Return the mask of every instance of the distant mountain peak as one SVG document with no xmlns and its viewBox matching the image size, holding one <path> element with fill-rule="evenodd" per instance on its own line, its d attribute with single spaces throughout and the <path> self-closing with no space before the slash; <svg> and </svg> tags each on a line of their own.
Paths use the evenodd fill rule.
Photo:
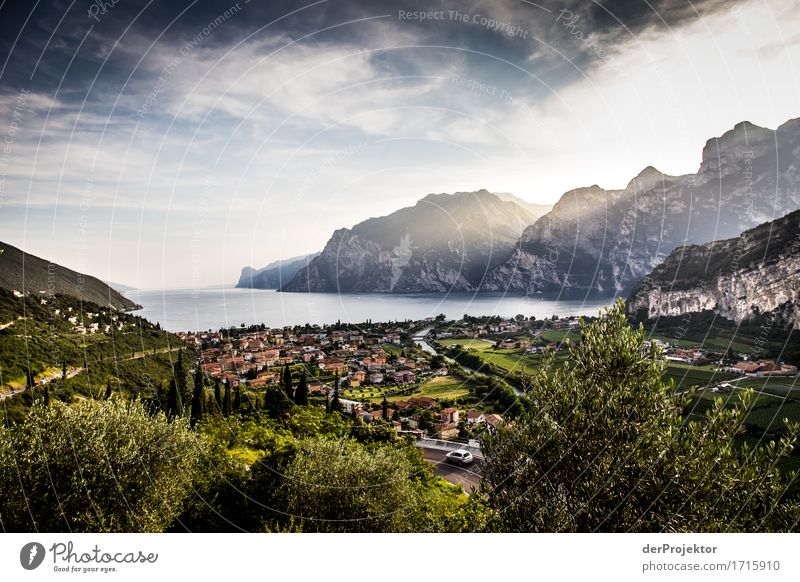
<svg viewBox="0 0 800 582">
<path fill-rule="evenodd" d="M 411 293 L 424 292 L 468 291 L 477 289 L 488 270 L 508 257 L 524 228 L 534 222 L 539 213 L 526 209 L 526 203 L 506 200 L 484 189 L 471 192 L 428 194 L 413 205 L 384 216 L 365 220 L 348 229 L 338 229 L 333 233 L 321 255 L 313 260 L 281 289 L 286 291 Z"/>
<path fill-rule="evenodd" d="M 636 189 L 640 190 L 647 190 L 652 188 L 667 178 L 667 176 L 652 166 L 647 166 L 635 177 L 631 180 L 626 188 L 628 190 L 632 190 Z"/>
<path fill-rule="evenodd" d="M 800 120 L 790 120 L 776 131 L 743 121 L 719 137 L 708 140 L 703 151 L 703 161 L 697 173 L 671 177 L 650 166 L 646 167 L 622 190 L 604 190 L 595 186 L 566 191 L 550 211 L 525 230 L 512 257 L 488 275 L 483 288 L 488 291 L 512 291 L 517 292 L 578 290 L 582 292 L 616 293 L 629 290 L 679 245 L 706 243 L 716 239 L 738 236 L 742 231 L 797 209 L 800 204 Z"/>
</svg>

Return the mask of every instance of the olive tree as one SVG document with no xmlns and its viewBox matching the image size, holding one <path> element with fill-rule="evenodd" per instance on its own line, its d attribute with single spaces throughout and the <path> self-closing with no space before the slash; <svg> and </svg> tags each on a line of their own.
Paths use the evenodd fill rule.
<svg viewBox="0 0 800 582">
<path fill-rule="evenodd" d="M 275 502 L 284 517 L 288 516 L 306 532 L 371 532 L 468 531 L 480 528 L 482 507 L 470 504 L 469 499 L 457 487 L 438 481 L 418 450 L 408 445 L 378 445 L 367 447 L 351 439 L 320 437 L 303 441 L 295 456 L 285 469 Z"/>
<path fill-rule="evenodd" d="M 0 520 L 5 531 L 142 532 L 156 532 L 165 530 L 183 509 L 192 494 L 192 488 L 207 452 L 207 442 L 190 431 L 187 423 L 180 419 L 169 422 L 163 414 L 150 416 L 142 403 L 112 399 L 105 401 L 85 400 L 72 407 L 57 402 L 47 408 L 35 406 L 22 424 L 0 430 Z"/>
<path fill-rule="evenodd" d="M 492 524 L 495 529 L 517 531 L 787 531 L 797 526 L 798 504 L 786 492 L 795 475 L 779 470 L 779 465 L 791 452 L 798 435 L 798 426 L 790 423 L 779 441 L 750 448 L 742 437 L 744 420 L 753 403 L 752 393 L 744 392 L 735 406 L 725 406 L 720 398 L 703 417 L 690 421 L 684 416 L 694 392 L 677 392 L 673 382 L 663 382 L 666 364 L 661 352 L 647 341 L 643 328 L 633 329 L 628 325 L 622 300 L 617 302 L 589 326 L 581 322 L 581 342 L 570 346 L 567 362 L 560 362 L 550 353 L 528 385 L 528 409 L 514 422 L 501 425 L 495 434 L 487 436 L 481 444 L 486 458 L 482 488 L 494 512 Z"/>
</svg>

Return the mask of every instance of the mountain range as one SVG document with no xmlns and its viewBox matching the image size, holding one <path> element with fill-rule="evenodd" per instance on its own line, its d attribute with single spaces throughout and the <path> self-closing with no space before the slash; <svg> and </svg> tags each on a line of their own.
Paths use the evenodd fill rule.
<svg viewBox="0 0 800 582">
<path fill-rule="evenodd" d="M 27 253 L 9 244 L 0 242 L 0 287 L 21 292 L 40 294 L 59 294 L 66 295 L 103 306 L 110 306 L 118 310 L 133 310 L 139 306 L 105 283 L 94 277 L 77 272 L 52 262 Z"/>
<path fill-rule="evenodd" d="M 475 291 L 480 288 L 488 272 L 507 259 L 524 229 L 536 219 L 535 213 L 512 201 L 505 200 L 485 190 L 451 194 L 431 194 L 418 201 L 414 206 L 401 209 L 387 216 L 368 219 L 349 229 L 345 228 L 335 231 L 322 252 L 280 290 L 285 291 L 330 292 L 367 292 L 400 293 Z"/>
<path fill-rule="evenodd" d="M 640 319 L 681 316 L 710 310 L 738 324 L 754 316 L 764 317 L 784 327 L 800 327 L 800 211 L 795 211 L 783 217 L 746 231 L 737 237 L 705 244 L 682 246 L 675 250 L 634 288 L 626 306 L 631 314 L 641 314 Z"/>
<path fill-rule="evenodd" d="M 622 189 L 610 190 L 594 185 L 567 191 L 554 206 L 530 204 L 511 194 L 480 191 L 428 195 L 412 206 L 335 231 L 321 253 L 272 264 L 261 270 L 243 269 L 239 287 L 278 288 L 282 291 L 410 293 L 476 291 L 527 293 L 577 292 L 582 294 L 625 295 L 678 247 L 729 238 L 800 208 L 800 119 L 793 119 L 773 130 L 742 121 L 720 136 L 707 140 L 697 172 L 673 177 L 650 166 L 643 170 Z"/>
<path fill-rule="evenodd" d="M 606 190 L 595 185 L 566 192 L 551 211 L 526 229 L 510 259 L 492 271 L 483 286 L 485 290 L 523 292 L 577 290 L 584 292 L 618 294 L 627 292 L 676 248 L 684 244 L 701 243 L 737 236 L 743 231 L 800 208 L 800 120 L 794 119 L 773 130 L 742 122 L 720 137 L 708 140 L 702 152 L 702 160 L 697 173 L 678 176 L 666 175 L 648 166 L 620 190 Z"/>
</svg>

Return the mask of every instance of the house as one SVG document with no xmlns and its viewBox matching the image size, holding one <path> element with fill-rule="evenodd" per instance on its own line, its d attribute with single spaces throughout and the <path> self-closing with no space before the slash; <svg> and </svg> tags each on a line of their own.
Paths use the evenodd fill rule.
<svg viewBox="0 0 800 582">
<path fill-rule="evenodd" d="M 490 430 L 495 430 L 503 421 L 502 416 L 498 414 L 489 414 L 485 416 L 485 422 Z"/>
<path fill-rule="evenodd" d="M 753 374 L 761 368 L 758 364 L 749 362 L 739 362 L 729 369 L 733 372 L 743 374 Z"/>
<path fill-rule="evenodd" d="M 440 419 L 442 423 L 458 424 L 459 420 L 459 412 L 457 408 L 451 407 L 440 410 Z"/>
<path fill-rule="evenodd" d="M 480 411 L 472 410 L 467 413 L 467 424 L 472 425 L 480 424 L 485 422 L 485 417 L 484 413 Z"/>
<path fill-rule="evenodd" d="M 360 402 L 349 400 L 343 399 L 339 399 L 340 404 L 344 413 L 351 414 L 357 413 L 363 409 L 363 404 Z"/>
<path fill-rule="evenodd" d="M 382 409 L 378 409 L 370 412 L 372 419 L 379 420 L 383 420 L 383 413 Z M 396 412 L 394 409 L 388 408 L 387 411 L 387 419 L 390 420 Z"/>
<path fill-rule="evenodd" d="M 438 439 L 447 440 L 453 439 L 458 437 L 459 431 L 457 425 L 450 423 L 438 423 L 436 426 L 436 436 Z"/>
<path fill-rule="evenodd" d="M 428 409 L 433 408 L 436 404 L 436 400 L 432 398 L 428 397 L 411 397 L 408 402 L 421 408 Z"/>
</svg>

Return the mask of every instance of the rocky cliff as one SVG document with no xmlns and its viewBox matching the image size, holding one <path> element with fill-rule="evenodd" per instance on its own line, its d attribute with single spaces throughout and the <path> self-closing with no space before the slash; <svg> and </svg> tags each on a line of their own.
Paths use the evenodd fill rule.
<svg viewBox="0 0 800 582">
<path fill-rule="evenodd" d="M 510 259 L 492 271 L 482 285 L 483 290 L 535 293 L 568 290 L 614 294 L 627 292 L 678 246 L 736 236 L 747 229 L 800 208 L 800 118 L 787 122 L 774 131 L 743 121 L 720 137 L 707 140 L 698 173 L 680 176 L 666 175 L 651 167 L 646 168 L 622 190 L 605 190 L 597 186 L 573 190 L 564 194 L 551 211 L 525 230 Z"/>
<path fill-rule="evenodd" d="M 712 310 L 721 316 L 739 323 L 753 316 L 767 316 L 783 325 L 800 326 L 800 211 L 795 211 L 779 219 L 746 231 L 738 237 L 705 244 L 684 246 L 675 250 L 635 287 L 628 301 L 628 312 L 640 314 L 645 313 L 647 317 L 678 316 Z"/>
<path fill-rule="evenodd" d="M 238 288 L 273 289 L 278 289 L 290 281 L 300 270 L 308 265 L 312 259 L 319 255 L 319 253 L 311 254 L 273 262 L 261 269 L 254 269 L 248 266 L 243 268 L 236 286 Z"/>
<path fill-rule="evenodd" d="M 512 202 L 502 200 L 486 190 L 448 194 L 431 194 L 422 199 L 414 206 L 402 209 L 384 217 L 369 219 L 350 228 L 336 230 L 320 255 L 283 287 L 281 291 L 417 293 L 424 292 L 469 291 L 480 288 L 487 271 L 507 260 L 524 228 L 536 219 L 529 211 Z"/>
</svg>

